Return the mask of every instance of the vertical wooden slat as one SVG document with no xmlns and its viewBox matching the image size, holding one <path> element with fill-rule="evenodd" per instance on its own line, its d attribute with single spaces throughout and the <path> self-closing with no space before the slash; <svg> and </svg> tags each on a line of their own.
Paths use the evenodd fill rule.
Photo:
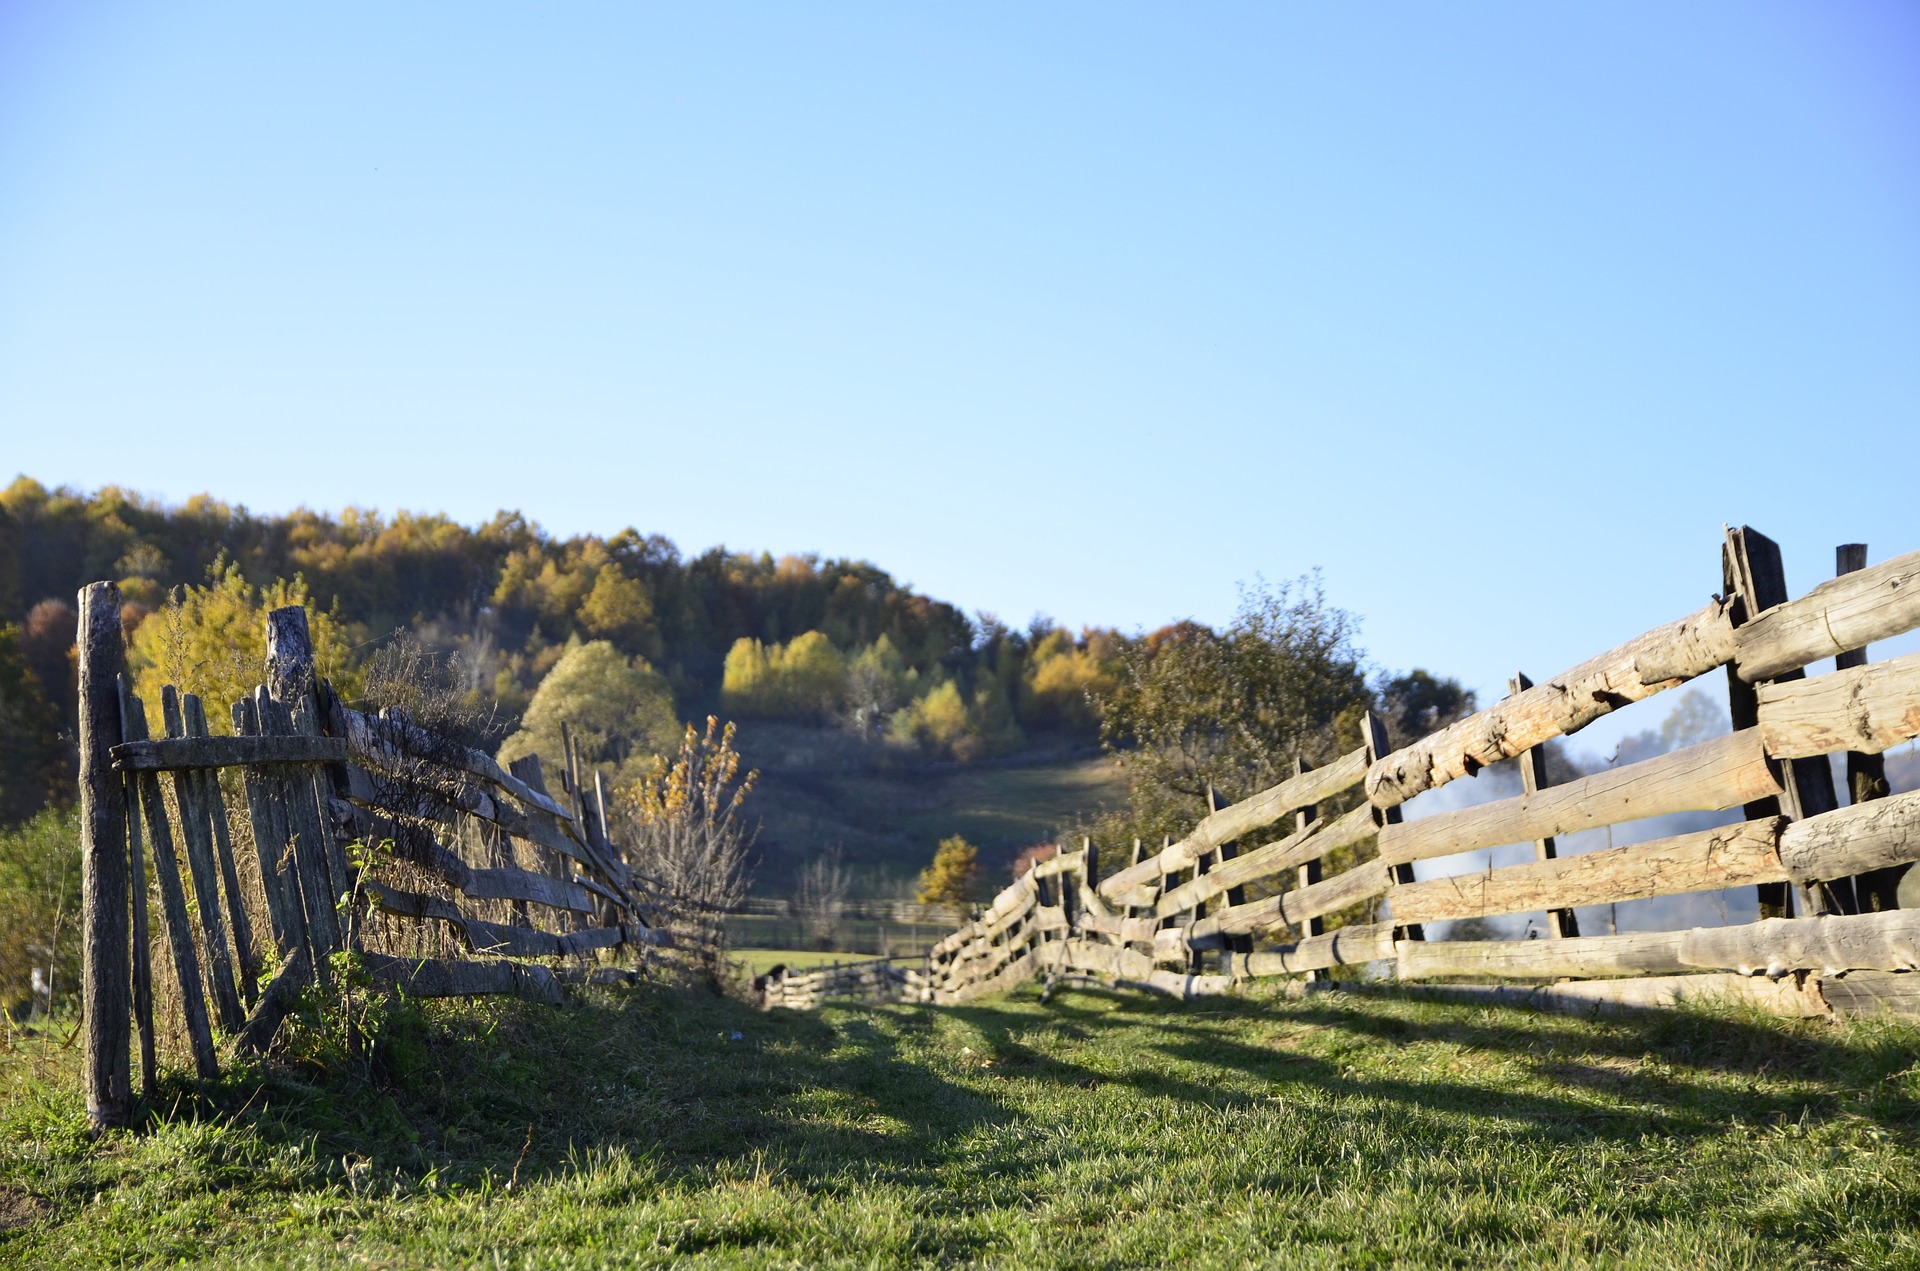
<svg viewBox="0 0 1920 1271">
<path fill-rule="evenodd" d="M 78 651 L 78 724 L 82 875 L 82 995 L 84 1019 L 83 1088 L 89 1122 L 95 1131 L 128 1125 L 131 1115 L 129 1056 L 131 1041 L 128 913 L 130 874 L 123 783 L 112 767 L 108 750 L 120 739 L 118 679 L 125 667 L 118 588 L 104 581 L 83 588 L 79 594 Z"/>
<path fill-rule="evenodd" d="M 1524 792 L 1531 796 L 1549 785 L 1544 747 L 1532 747 L 1515 756 L 1520 768 Z M 1578 936 L 1577 916 L 1571 908 L 1547 911 L 1546 924 L 1551 939 Z M 1557 844 L 1553 835 L 1535 841 L 1536 860 L 1548 860 L 1557 858 Z M 1533 686 L 1532 681 L 1523 673 L 1516 673 L 1509 681 L 1509 695 L 1517 695 Z"/>
<path fill-rule="evenodd" d="M 1372 711 L 1366 711 L 1362 718 L 1362 737 L 1367 750 L 1367 761 L 1369 766 L 1391 752 L 1390 740 L 1384 724 Z M 1400 824 L 1403 818 L 1401 807 L 1397 804 L 1384 810 L 1376 809 L 1376 821 L 1383 825 Z M 1395 885 L 1413 882 L 1415 877 L 1412 863 L 1405 863 L 1392 866 L 1393 881 Z M 1424 940 L 1423 928 L 1417 923 L 1396 928 L 1396 938 Z"/>
<path fill-rule="evenodd" d="M 279 765 L 288 771 L 268 771 L 265 778 L 288 830 L 293 864 L 298 881 L 306 936 L 317 981 L 323 985 L 331 983 L 331 955 L 342 949 L 337 916 L 322 843 L 314 821 L 310 780 L 298 765 Z M 294 730 L 289 714 L 264 685 L 256 690 L 254 703 L 264 735 L 291 735 Z"/>
<path fill-rule="evenodd" d="M 223 915 L 208 812 L 202 800 L 198 773 L 180 768 L 170 774 L 180 821 L 180 835 L 187 859 L 188 880 L 193 889 L 206 961 L 206 976 L 221 1028 L 229 1033 L 238 1032 L 244 1021 L 227 940 L 226 926 Z M 165 734 L 171 739 L 186 736 L 177 691 L 171 684 L 162 690 L 162 711 Z"/>
<path fill-rule="evenodd" d="M 1789 598 L 1780 550 L 1776 542 L 1748 526 L 1728 530 L 1723 547 L 1723 583 L 1729 596 L 1736 598 L 1731 617 L 1736 627 Z M 1770 797 L 1744 805 L 1744 817 L 1748 820 L 1783 814 L 1797 820 L 1835 809 L 1837 803 L 1827 762 L 1823 759 L 1784 761 L 1780 772 L 1785 798 Z M 1737 731 L 1758 723 L 1757 686 L 1744 683 L 1737 673 L 1737 663 L 1727 666 L 1732 727 Z M 1815 884 L 1799 892 L 1810 916 L 1832 911 L 1853 912 L 1851 885 L 1841 883 Z M 1788 916 L 1787 883 L 1758 885 L 1761 918 Z M 1777 677 L 1772 683 L 1804 678 L 1804 671 L 1796 668 Z"/>
<path fill-rule="evenodd" d="M 134 1018 L 140 1052 L 141 1098 L 151 1101 L 157 1090 L 157 1060 L 154 1028 L 147 873 L 143 848 L 137 785 L 129 778 L 123 784 L 123 796 L 127 817 L 130 866 L 129 872 L 132 920 L 132 979 Z M 126 738 L 127 703 L 132 692 L 125 674 L 117 677 L 120 703 L 120 737 Z"/>
<path fill-rule="evenodd" d="M 257 998 L 258 959 L 252 928 L 236 868 L 224 799 L 217 771 L 200 771 L 193 774 L 199 785 L 199 797 L 212 831 L 215 862 L 220 874 L 226 902 L 226 911 L 235 948 L 242 989 L 249 1005 Z M 182 711 L 186 735 L 192 737 L 207 737 L 210 733 L 202 700 L 195 695 L 187 694 L 182 697 Z"/>
<path fill-rule="evenodd" d="M 152 850 L 154 871 L 161 897 L 164 932 L 168 944 L 196 1069 L 202 1080 L 211 1080 L 218 1074 L 205 995 L 182 884 L 157 773 L 145 772 L 135 776 Z M 128 696 L 128 740 L 145 741 L 149 735 L 143 705 L 137 696 Z"/>
<path fill-rule="evenodd" d="M 1322 859 L 1316 857 L 1300 865 L 1297 870 L 1296 886 L 1302 888 L 1321 882 L 1323 875 Z M 1295 811 L 1295 832 L 1304 832 L 1318 813 L 1318 804 L 1303 806 Z M 1325 934 L 1324 919 L 1318 915 L 1307 919 L 1301 931 L 1302 937 L 1308 938 Z M 1332 977 L 1328 969 L 1320 968 L 1306 972 L 1306 979 L 1311 982 L 1326 982 Z M 1301 756 L 1296 756 L 1293 775 L 1300 776 L 1311 770 L 1311 765 Z"/>
<path fill-rule="evenodd" d="M 242 769 L 250 826 L 268 909 L 270 930 L 282 963 L 307 946 L 298 879 L 291 859 L 290 838 L 268 777 L 256 767 Z M 253 701 L 245 699 L 233 704 L 231 712 L 236 735 L 253 737 L 261 733 L 258 712 Z"/>
</svg>

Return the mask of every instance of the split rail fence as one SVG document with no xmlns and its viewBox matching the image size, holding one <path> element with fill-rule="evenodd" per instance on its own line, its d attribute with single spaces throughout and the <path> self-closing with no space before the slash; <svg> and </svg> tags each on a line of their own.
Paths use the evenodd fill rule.
<svg viewBox="0 0 1920 1271">
<path fill-rule="evenodd" d="M 97 582 L 80 594 L 79 680 L 82 811 L 84 1081 L 90 1119 L 98 1126 L 126 1124 L 132 1110 L 131 1055 L 136 1037 L 141 1093 L 151 1097 L 156 1082 L 156 948 L 200 1078 L 218 1072 L 217 1035 L 232 1049 L 263 1052 L 308 985 L 345 990 L 342 974 L 367 974 L 417 997 L 507 994 L 557 1003 L 562 978 L 595 979 L 629 974 L 606 961 L 612 950 L 672 943 L 661 926 L 660 890 L 630 869 L 608 835 L 604 790 L 598 775 L 584 775 L 570 744 L 559 797 L 548 792 L 537 756 L 507 765 L 390 710 L 372 716 L 347 707 L 315 673 L 305 611 L 295 606 L 268 614 L 267 682 L 230 709 L 233 735 L 214 735 L 200 699 L 165 688 L 160 721 L 150 721 L 125 672 L 120 598 L 113 584 Z M 158 895 L 160 942 L 151 940 L 150 890 Z"/>
<path fill-rule="evenodd" d="M 1185 996 L 1221 993 L 1263 976 L 1323 977 L 1340 965 L 1385 965 L 1399 981 L 1529 980 L 1538 987 L 1461 989 L 1525 997 L 1545 1006 L 1662 1005 L 1697 996 L 1739 997 L 1784 1014 L 1919 1013 L 1920 909 L 1896 908 L 1899 874 L 1920 856 L 1920 791 L 1888 797 L 1881 753 L 1920 734 L 1920 653 L 1869 666 L 1864 646 L 1920 626 L 1920 551 L 1865 569 L 1863 547 L 1840 549 L 1840 575 L 1790 602 L 1776 544 L 1753 529 L 1729 530 L 1723 549 L 1723 593 L 1701 609 L 1535 685 L 1517 676 L 1510 697 L 1453 725 L 1393 748 L 1379 719 L 1367 718 L 1361 747 L 1204 818 L 1186 838 L 1104 873 L 1094 843 L 1039 864 L 933 949 L 912 984 L 920 1000 L 956 1004 L 1032 981 L 1085 977 Z M 1725 668 L 1734 730 L 1715 740 L 1549 787 L 1541 747 L 1617 709 Z M 1761 921 L 1739 925 L 1611 935 L 1581 934 L 1575 908 L 1743 886 L 1758 887 Z M 1563 856 L 1557 837 L 1648 817 L 1742 808 L 1738 824 Z M 1505 761 L 1520 761 L 1523 794 L 1404 821 L 1401 806 L 1417 795 Z M 1543 913 L 1548 939 L 1426 939 L 1431 923 Z M 1533 860 L 1458 876 L 1416 879 L 1415 862 L 1531 841 Z M 1847 802 L 1839 800 L 1828 756 L 1846 753 Z M 1360 863 L 1323 877 L 1322 861 L 1337 851 Z M 1836 657 L 1836 670 L 1808 679 L 1803 666 Z"/>
</svg>

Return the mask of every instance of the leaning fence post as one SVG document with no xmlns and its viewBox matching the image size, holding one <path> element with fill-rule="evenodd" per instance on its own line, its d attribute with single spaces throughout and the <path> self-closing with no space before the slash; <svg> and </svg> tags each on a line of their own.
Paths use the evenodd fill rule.
<svg viewBox="0 0 1920 1271">
<path fill-rule="evenodd" d="M 95 1131 L 128 1124 L 131 1116 L 130 1068 L 131 1018 L 128 917 L 130 886 L 124 788 L 111 763 L 109 748 L 120 740 L 118 677 L 125 667 L 119 592 L 112 582 L 97 582 L 79 592 L 78 693 L 79 782 L 81 803 L 83 1005 L 84 1025 L 83 1085 L 89 1123 Z"/>
</svg>

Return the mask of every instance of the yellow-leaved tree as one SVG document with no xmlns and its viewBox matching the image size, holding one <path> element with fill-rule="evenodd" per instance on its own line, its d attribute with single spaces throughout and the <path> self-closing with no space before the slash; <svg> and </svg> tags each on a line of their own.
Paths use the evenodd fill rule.
<svg viewBox="0 0 1920 1271">
<path fill-rule="evenodd" d="M 205 585 L 174 588 L 165 603 L 139 623 L 131 639 L 127 657 L 136 692 L 145 705 L 151 733 L 161 735 L 161 688 L 167 684 L 201 697 L 213 733 L 231 734 L 230 707 L 265 681 L 266 614 L 273 609 L 296 605 L 306 607 L 317 678 L 328 680 L 343 699 L 359 697 L 363 678 L 350 633 L 335 611 L 317 609 L 301 576 L 256 587 L 246 579 L 236 565 L 217 559 Z"/>
<path fill-rule="evenodd" d="M 940 841 L 932 862 L 919 876 L 916 900 L 923 905 L 966 904 L 975 898 L 979 875 L 978 849 L 961 836 L 953 835 Z"/>
</svg>

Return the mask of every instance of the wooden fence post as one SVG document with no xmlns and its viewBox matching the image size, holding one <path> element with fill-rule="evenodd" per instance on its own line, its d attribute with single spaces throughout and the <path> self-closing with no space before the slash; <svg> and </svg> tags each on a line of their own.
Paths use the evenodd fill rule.
<svg viewBox="0 0 1920 1271">
<path fill-rule="evenodd" d="M 1732 620 L 1736 628 L 1789 599 L 1779 546 L 1764 534 L 1745 526 L 1727 530 L 1722 552 L 1723 582 L 1728 600 L 1733 603 Z M 1837 808 L 1828 762 L 1822 758 L 1814 760 L 1789 760 L 1779 763 L 1784 798 L 1769 797 L 1744 805 L 1743 816 L 1749 820 L 1784 814 L 1796 821 Z M 1736 731 L 1755 726 L 1758 721 L 1757 687 L 1740 679 L 1736 662 L 1727 665 L 1732 726 Z M 1800 895 L 1810 915 L 1838 909 L 1854 912 L 1852 887 L 1845 884 L 1813 884 Z M 1788 883 L 1757 885 L 1761 918 L 1787 916 Z M 1795 668 L 1773 678 L 1772 682 L 1804 679 L 1804 670 Z"/>
<path fill-rule="evenodd" d="M 1384 723 L 1371 711 L 1366 711 L 1362 719 L 1362 733 L 1369 767 L 1391 751 L 1390 741 Z M 1397 804 L 1383 810 L 1375 808 L 1376 823 L 1380 825 L 1400 824 L 1403 819 L 1402 808 Z M 1411 862 L 1392 866 L 1392 883 L 1398 885 L 1416 881 Z M 1422 941 L 1425 935 L 1419 923 L 1396 927 L 1397 938 Z"/>
<path fill-rule="evenodd" d="M 1520 768 L 1524 792 L 1531 796 L 1549 785 L 1544 747 L 1532 747 L 1522 752 L 1516 757 Z M 1551 938 L 1575 937 L 1579 934 L 1575 911 L 1569 908 L 1547 911 L 1547 930 Z M 1552 835 L 1535 841 L 1535 859 L 1543 861 L 1557 858 L 1557 843 Z M 1532 681 L 1523 673 L 1516 673 L 1509 681 L 1509 693 L 1514 696 L 1533 687 Z"/>
<path fill-rule="evenodd" d="M 1298 866 L 1296 881 L 1297 887 L 1304 888 L 1322 881 L 1323 869 L 1321 859 L 1317 857 Z M 1317 814 L 1318 804 L 1297 808 L 1295 815 L 1295 833 L 1304 832 Z M 1318 915 L 1306 920 L 1301 932 L 1302 938 L 1310 938 L 1324 934 L 1324 919 Z M 1328 968 L 1316 968 L 1305 973 L 1307 982 L 1326 982 L 1332 978 Z M 1313 767 L 1301 756 L 1297 755 L 1294 764 L 1294 777 L 1301 777 Z M 1235 900 L 1229 903 L 1237 904 L 1242 902 Z"/>
<path fill-rule="evenodd" d="M 131 1118 L 130 1061 L 131 1025 L 128 916 L 130 877 L 124 784 L 112 767 L 109 749 L 120 740 L 118 679 L 125 666 L 119 589 L 108 581 L 84 587 L 79 594 L 78 653 L 78 724 L 82 875 L 82 994 L 84 1021 L 83 1086 L 89 1124 L 96 1131 L 127 1125 Z"/>
<path fill-rule="evenodd" d="M 1850 804 L 1857 804 L 1885 797 L 1891 792 L 1886 777 L 1884 755 L 1847 752 L 1846 765 Z M 1862 912 L 1879 912 L 1899 908 L 1897 892 L 1900 879 L 1908 867 L 1895 866 L 1872 871 L 1856 877 L 1853 882 L 1857 907 Z M 1836 548 L 1836 577 L 1857 572 L 1867 567 L 1867 544 L 1843 544 Z M 1867 650 L 1863 647 L 1835 655 L 1836 670 L 1841 671 L 1864 666 L 1868 660 Z"/>
</svg>

